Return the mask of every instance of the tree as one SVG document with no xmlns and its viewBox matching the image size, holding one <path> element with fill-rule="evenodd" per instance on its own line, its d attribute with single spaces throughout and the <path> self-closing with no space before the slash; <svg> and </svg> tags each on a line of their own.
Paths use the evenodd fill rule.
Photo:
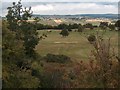
<svg viewBox="0 0 120 90">
<path fill-rule="evenodd" d="M 68 31 L 71 32 L 72 32 L 72 29 L 68 28 Z"/>
<path fill-rule="evenodd" d="M 74 29 L 75 29 L 79 27 L 80 26 L 76 23 L 71 26 L 73 30 Z"/>
<path fill-rule="evenodd" d="M 21 2 L 20 0 L 17 4 L 14 2 L 13 1 L 13 6 L 11 7 L 6 8 L 8 9 L 8 13 L 6 17 L 9 25 L 9 27 L 8 25 L 9 29 L 15 32 L 16 32 L 16 37 L 19 39 L 23 40 L 24 44 L 23 43 L 25 50 L 24 48 L 26 55 L 30 56 L 30 57 L 35 55 L 35 53 L 34 49 L 37 44 L 38 44 L 39 40 L 36 26 L 36 22 L 31 23 L 27 21 L 29 20 L 28 19 L 32 17 L 32 13 L 31 8 L 32 7 L 26 8 L 27 7 L 23 8 Z"/>
<path fill-rule="evenodd" d="M 24 55 L 24 50 L 22 49 L 24 49 L 23 45 L 23 41 L 18 39 L 16 39 L 16 32 L 14 32 L 8 29 L 7 26 L 8 26 L 6 21 L 3 21 L 2 24 L 2 55 L 3 63 L 6 61 L 10 62 L 12 59 L 12 62 L 17 59 L 18 61 L 20 58 L 21 57 Z M 18 43 L 19 41 L 19 45 Z"/>
<path fill-rule="evenodd" d="M 100 27 L 102 29 L 106 29 L 108 26 L 108 22 L 100 22 L 99 28 Z"/>
<path fill-rule="evenodd" d="M 80 24 L 78 28 L 78 32 L 82 32 L 84 28 L 82 28 L 84 27 Z"/>
<path fill-rule="evenodd" d="M 109 24 L 110 31 L 111 30 L 115 30 L 115 25 L 111 24 Z"/>
<path fill-rule="evenodd" d="M 60 24 L 56 27 L 59 29 L 63 29 L 68 27 L 68 25 L 66 24 Z"/>
<path fill-rule="evenodd" d="M 118 20 L 115 24 L 116 27 L 120 27 L 120 20 Z"/>
<path fill-rule="evenodd" d="M 21 28 L 23 32 L 23 36 L 22 40 L 24 41 L 24 45 L 26 54 L 27 55 L 31 57 L 31 56 L 35 56 L 35 52 L 34 49 L 35 47 L 38 43 L 39 42 L 38 33 L 35 27 L 34 25 L 33 27 L 33 24 L 27 22 L 23 22 L 21 26 Z"/>
<path fill-rule="evenodd" d="M 91 44 L 96 41 L 96 36 L 92 34 L 87 37 L 88 40 Z"/>
<path fill-rule="evenodd" d="M 26 57 L 26 54 L 27 50 L 25 49 L 33 50 L 33 47 L 35 47 L 36 41 L 33 40 L 38 40 L 35 23 L 30 23 L 26 20 L 28 20 L 28 11 L 30 10 L 23 10 L 19 1 L 18 4 L 13 3 L 13 6 L 8 8 L 8 12 L 7 17 L 6 15 L 7 20 L 3 20 L 2 25 L 2 62 L 3 66 L 2 71 L 3 69 L 2 78 L 3 84 L 2 82 L 3 88 L 35 88 L 39 87 L 39 79 L 31 75 L 33 74 L 29 73 L 32 72 L 31 65 L 31 61 L 34 59 Z M 22 65 L 19 64 L 22 62 Z M 29 46 L 29 48 L 26 47 Z M 25 63 L 28 62 L 30 63 Z M 33 83 L 28 83 L 31 82 Z M 24 65 L 24 69 L 23 67 Z M 30 57 L 30 54 L 29 55 Z"/>
<path fill-rule="evenodd" d="M 115 27 L 119 28 L 117 29 L 120 30 L 120 20 L 119 20 L 115 23 Z"/>
<path fill-rule="evenodd" d="M 69 33 L 67 29 L 63 29 L 60 33 L 60 36 L 61 34 L 64 38 L 65 37 L 69 35 Z"/>
<path fill-rule="evenodd" d="M 93 25 L 89 23 L 88 23 L 84 25 L 84 28 L 88 28 L 93 29 Z"/>
</svg>

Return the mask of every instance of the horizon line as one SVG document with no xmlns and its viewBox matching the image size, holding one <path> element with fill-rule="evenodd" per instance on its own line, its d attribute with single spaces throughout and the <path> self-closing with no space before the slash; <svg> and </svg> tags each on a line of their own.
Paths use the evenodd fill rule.
<svg viewBox="0 0 120 90">
<path fill-rule="evenodd" d="M 44 15 L 51 16 L 65 16 L 70 15 L 68 16 L 81 15 L 118 15 L 120 14 L 111 13 L 107 13 L 101 14 L 97 13 L 99 14 L 95 13 L 97 14 L 87 13 L 89 14 L 85 13 L 83 14 L 34 14 L 31 16 L 37 15 L 46 16 Z M 6 14 L 5 16 L 1 16 L 0 14 L 0 17 L 6 17 Z"/>
</svg>

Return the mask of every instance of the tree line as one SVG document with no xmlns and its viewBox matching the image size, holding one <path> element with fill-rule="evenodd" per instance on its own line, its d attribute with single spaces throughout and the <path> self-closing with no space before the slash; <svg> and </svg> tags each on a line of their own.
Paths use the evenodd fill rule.
<svg viewBox="0 0 120 90">
<path fill-rule="evenodd" d="M 96 28 L 100 27 L 98 28 L 104 29 L 109 28 L 111 30 L 115 30 L 117 26 L 118 28 L 119 26 L 118 25 L 120 24 L 118 24 L 120 21 L 119 20 L 114 24 L 110 24 L 107 22 L 100 22 L 100 24 L 98 25 L 92 25 L 91 23 L 87 23 L 83 25 L 81 24 L 73 23 L 75 24 L 67 24 L 63 23 L 56 26 L 48 25 L 46 25 L 39 23 L 36 24 L 37 30 L 50 29 L 59 29 L 57 30 L 62 29 L 68 29 L 68 31 L 71 31 L 71 29 L 78 29 L 79 28 L 83 29 L 88 28 L 92 30 L 92 29 Z"/>
</svg>

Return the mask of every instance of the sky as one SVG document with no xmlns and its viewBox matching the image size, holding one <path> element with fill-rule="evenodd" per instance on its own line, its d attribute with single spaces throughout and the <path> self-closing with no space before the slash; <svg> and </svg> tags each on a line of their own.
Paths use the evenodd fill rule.
<svg viewBox="0 0 120 90">
<path fill-rule="evenodd" d="M 32 7 L 33 14 L 46 15 L 67 15 L 84 14 L 117 14 L 118 12 L 118 1 L 120 0 L 97 0 L 93 2 L 93 0 L 35 0 L 37 1 L 33 0 L 27 0 L 27 3 L 26 0 L 22 0 L 22 2 L 23 6 L 28 7 Z M 5 16 L 7 12 L 7 7 L 11 6 L 12 4 L 12 2 L 16 2 L 19 0 L 4 0 L 2 4 L 2 8 L 0 8 L 1 11 L 2 9 L 2 16 Z"/>
<path fill-rule="evenodd" d="M 27 1 L 32 2 L 119 2 L 119 0 L 95 0 L 97 1 L 91 0 L 21 0 L 24 2 L 29 2 Z M 5 0 L 2 2 L 13 2 L 14 1 L 15 2 L 19 0 Z"/>
</svg>

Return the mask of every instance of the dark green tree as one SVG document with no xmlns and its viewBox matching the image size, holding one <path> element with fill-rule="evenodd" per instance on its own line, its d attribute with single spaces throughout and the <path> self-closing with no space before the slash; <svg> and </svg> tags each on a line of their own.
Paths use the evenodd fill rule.
<svg viewBox="0 0 120 90">
<path fill-rule="evenodd" d="M 100 27 L 102 29 L 106 29 L 108 26 L 108 22 L 100 22 L 99 28 Z"/>
<path fill-rule="evenodd" d="M 18 39 L 16 39 L 16 32 L 10 30 L 6 27 L 8 26 L 6 21 L 3 21 L 2 24 L 2 55 L 3 63 L 7 61 L 7 62 L 11 62 L 11 59 L 13 64 L 13 61 L 17 62 L 14 60 L 18 59 L 16 60 L 22 59 L 20 58 L 24 56 L 24 52 L 23 41 Z M 19 41 L 19 45 L 18 43 Z"/>
<path fill-rule="evenodd" d="M 120 20 L 119 20 L 115 23 L 115 27 L 117 27 L 120 32 Z"/>
<path fill-rule="evenodd" d="M 93 29 L 94 28 L 92 24 L 90 23 L 88 23 L 84 25 L 84 29 L 85 28 Z"/>
<path fill-rule="evenodd" d="M 109 30 L 115 30 L 115 25 L 111 24 L 110 23 L 108 27 L 111 29 Z"/>
<path fill-rule="evenodd" d="M 19 39 L 23 40 L 24 44 L 23 44 L 25 48 L 24 50 L 25 50 L 26 55 L 31 56 L 29 57 L 34 56 L 35 56 L 35 52 L 34 49 L 37 44 L 38 44 L 39 40 L 37 31 L 36 24 L 37 21 L 32 23 L 31 23 L 28 21 L 30 17 L 31 19 L 32 15 L 31 7 L 27 8 L 25 7 L 24 9 L 21 3 L 21 2 L 20 0 L 17 4 L 14 2 L 13 1 L 13 6 L 11 7 L 6 8 L 8 9 L 8 13 L 6 17 L 9 25 L 9 27 L 8 25 L 9 29 L 16 32 L 16 37 Z"/>
<path fill-rule="evenodd" d="M 2 71 L 3 69 L 2 78 L 3 83 L 2 81 L 3 88 L 35 88 L 39 87 L 39 79 L 31 75 L 32 74 L 27 71 L 31 71 L 32 73 L 31 64 L 32 58 L 26 58 L 26 54 L 25 53 L 27 52 L 26 47 L 27 46 L 31 47 L 29 49 L 34 46 L 36 44 L 32 44 L 34 43 L 34 40 L 32 43 L 32 37 L 35 41 L 36 40 L 35 37 L 37 37 L 37 34 L 35 30 L 34 31 L 35 27 L 34 22 L 33 24 L 28 22 L 27 19 L 23 18 L 24 16 L 25 18 L 25 12 L 23 12 L 21 8 L 20 12 L 21 11 L 19 15 L 19 9 L 16 8 L 19 6 L 21 6 L 21 4 L 19 1 L 18 4 L 13 3 L 13 6 L 8 8 L 8 12 L 7 17 L 6 15 L 7 20 L 3 20 L 2 23 L 2 62 L 3 66 Z M 29 40 L 30 44 L 27 44 L 27 43 Z M 26 43 L 27 45 L 25 46 Z M 33 83 L 28 83 L 31 82 Z M 25 23 L 25 27 L 24 25 Z M 34 45 L 32 46 L 30 45 Z M 21 63 L 23 64 L 20 64 Z"/>
<path fill-rule="evenodd" d="M 68 25 L 63 23 L 64 24 L 60 24 L 56 27 L 59 29 L 63 29 L 68 27 Z"/>
<path fill-rule="evenodd" d="M 92 34 L 87 37 L 88 40 L 91 44 L 96 41 L 96 36 Z"/>
<path fill-rule="evenodd" d="M 67 29 L 69 30 L 67 31 L 72 32 L 72 29 L 70 28 Z"/>
<path fill-rule="evenodd" d="M 72 29 L 76 29 L 80 26 L 76 23 L 75 23 L 72 25 Z"/>
<path fill-rule="evenodd" d="M 84 28 L 82 28 L 84 27 L 80 24 L 78 28 L 78 32 L 82 32 Z"/>
<path fill-rule="evenodd" d="M 60 36 L 61 34 L 64 38 L 65 37 L 69 35 L 69 33 L 67 29 L 63 29 L 60 33 Z"/>
</svg>

